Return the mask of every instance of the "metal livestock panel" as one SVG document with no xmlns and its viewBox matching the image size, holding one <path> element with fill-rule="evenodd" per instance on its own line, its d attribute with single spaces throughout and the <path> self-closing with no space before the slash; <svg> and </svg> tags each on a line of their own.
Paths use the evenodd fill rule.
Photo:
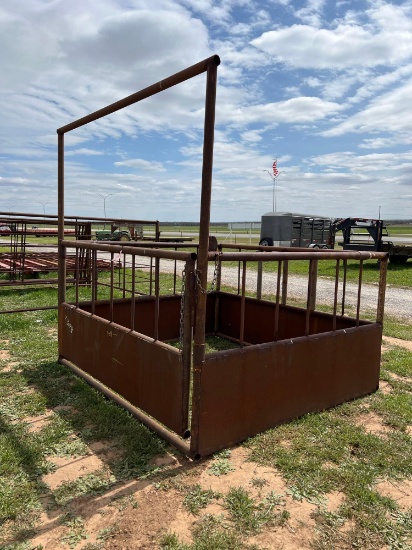
<svg viewBox="0 0 412 550">
<path fill-rule="evenodd" d="M 187 429 L 187 416 L 188 402 L 184 395 L 183 380 L 183 364 L 180 358 L 180 352 L 168 345 L 105 320 L 67 304 L 61 304 L 59 311 L 59 349 L 60 359 L 66 359 L 125 398 L 132 404 L 154 417 L 176 433 L 183 435 Z"/>
<path fill-rule="evenodd" d="M 199 431 L 198 454 L 204 456 L 230 446 L 260 432 L 310 412 L 317 412 L 378 390 L 382 326 L 373 324 L 325 333 L 220 352 L 207 356 L 202 369 L 199 404 Z"/>
</svg>

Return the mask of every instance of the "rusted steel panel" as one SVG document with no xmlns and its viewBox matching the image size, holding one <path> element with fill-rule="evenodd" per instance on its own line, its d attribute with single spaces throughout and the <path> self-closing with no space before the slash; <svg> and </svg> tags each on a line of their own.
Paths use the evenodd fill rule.
<svg viewBox="0 0 412 550">
<path fill-rule="evenodd" d="M 180 330 L 180 296 L 161 296 L 159 300 L 159 339 L 163 341 L 171 340 L 179 338 Z M 152 296 L 140 296 L 135 299 L 134 325 L 136 331 L 154 339 L 155 303 L 155 298 Z M 131 328 L 131 321 L 132 315 L 131 306 L 132 300 L 127 298 L 125 299 L 114 300 L 113 319 L 115 323 L 129 329 Z M 95 303 L 95 315 L 110 320 L 110 300 L 100 301 Z M 80 306 L 82 310 L 92 313 L 92 303 L 81 303 Z"/>
<path fill-rule="evenodd" d="M 9 271 L 14 270 L 19 277 L 24 273 L 43 273 L 53 271 L 57 271 L 58 267 L 58 258 L 57 253 L 52 252 L 32 253 L 25 254 L 24 252 L 15 254 L 9 253 L 0 254 L 0 269 Z M 75 266 L 76 258 L 73 254 L 66 257 L 67 271 L 75 271 Z M 104 259 L 100 259 L 96 261 L 98 270 L 109 270 L 111 265 L 110 262 Z"/>
<path fill-rule="evenodd" d="M 66 359 L 107 386 L 178 434 L 184 434 L 187 429 L 183 422 L 182 409 L 182 387 L 183 367 L 178 350 L 157 342 L 137 333 L 133 333 L 122 327 L 63 303 L 59 311 L 59 349 L 60 357 Z"/>
<path fill-rule="evenodd" d="M 254 344 L 258 344 L 274 340 L 274 334 L 276 303 L 246 297 L 244 337 L 245 341 Z M 218 326 L 219 332 L 232 338 L 239 338 L 240 330 L 241 296 L 220 292 L 219 295 L 220 305 Z M 300 337 L 305 334 L 306 314 L 306 309 L 289 306 L 279 305 L 278 340 Z M 333 315 L 316 311 L 310 313 L 309 334 L 314 334 L 331 331 L 333 327 Z M 355 326 L 357 320 L 338 316 L 336 320 L 336 329 L 343 329 Z M 213 304 L 208 305 L 208 316 L 207 329 L 211 332 L 212 322 L 212 308 Z M 215 296 L 209 295 L 210 300 L 216 300 Z M 366 324 L 364 320 L 359 324 Z"/>
<path fill-rule="evenodd" d="M 207 356 L 201 374 L 201 383 L 198 454 L 204 456 L 234 444 L 262 431 L 310 412 L 319 411 L 375 391 L 379 383 L 380 349 L 382 330 L 378 323 L 333 332 L 221 352 Z"/>
</svg>

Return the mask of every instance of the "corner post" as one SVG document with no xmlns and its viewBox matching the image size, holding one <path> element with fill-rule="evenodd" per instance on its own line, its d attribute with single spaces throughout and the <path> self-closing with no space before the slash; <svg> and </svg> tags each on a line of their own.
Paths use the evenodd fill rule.
<svg viewBox="0 0 412 550">
<path fill-rule="evenodd" d="M 208 257 L 209 241 L 211 194 L 212 186 L 213 151 L 214 141 L 215 111 L 217 79 L 217 67 L 220 61 L 217 55 L 208 61 L 207 73 L 203 157 L 201 202 L 200 215 L 199 246 L 197 264 L 197 272 L 198 282 L 196 290 L 197 303 L 195 321 L 195 330 L 193 352 L 193 391 L 191 437 L 191 453 L 197 456 L 199 449 L 200 394 L 201 386 L 201 375 L 205 357 L 205 341 L 206 307 L 207 297 L 204 290 L 207 286 Z"/>
<path fill-rule="evenodd" d="M 58 304 L 59 306 L 66 301 L 66 264 L 65 260 L 66 256 L 66 249 L 62 246 L 62 242 L 64 239 L 64 133 L 58 131 Z"/>
</svg>

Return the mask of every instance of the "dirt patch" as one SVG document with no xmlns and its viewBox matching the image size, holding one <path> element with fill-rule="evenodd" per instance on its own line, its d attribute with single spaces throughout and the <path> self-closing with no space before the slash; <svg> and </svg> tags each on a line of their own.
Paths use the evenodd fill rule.
<svg viewBox="0 0 412 550">
<path fill-rule="evenodd" d="M 376 485 L 376 489 L 380 494 L 384 496 L 389 497 L 396 501 L 401 508 L 406 509 L 412 507 L 412 480 L 407 480 L 400 482 L 391 482 L 385 481 L 381 482 Z"/>
<path fill-rule="evenodd" d="M 45 426 L 49 423 L 53 415 L 52 411 L 48 411 L 43 414 L 38 416 L 25 417 L 22 421 L 28 425 L 28 432 L 37 432 L 41 430 Z"/>
<path fill-rule="evenodd" d="M 102 469 L 105 465 L 101 459 L 95 455 L 90 455 L 88 456 L 84 456 L 72 458 L 66 458 L 53 456 L 48 458 L 47 461 L 56 465 L 56 471 L 50 473 L 43 476 L 43 482 L 45 483 L 53 490 L 62 484 L 73 481 L 86 474 Z"/>
<path fill-rule="evenodd" d="M 412 341 L 405 340 L 386 336 L 383 336 L 383 340 L 384 342 L 389 344 L 392 346 L 398 346 L 406 349 L 410 351 L 412 351 Z"/>
<path fill-rule="evenodd" d="M 379 391 L 385 395 L 389 394 L 393 391 L 393 387 L 389 384 L 389 382 L 382 380 L 380 380 L 379 383 Z"/>
<path fill-rule="evenodd" d="M 225 475 L 218 476 L 213 475 L 210 468 L 213 464 L 213 460 L 208 462 L 208 466 L 199 477 L 198 483 L 205 489 L 211 489 L 216 492 L 226 494 L 230 487 L 242 487 L 246 489 L 253 498 L 257 498 L 271 491 L 281 494 L 285 493 L 287 487 L 282 477 L 277 471 L 272 468 L 260 466 L 255 463 L 246 461 L 249 453 L 246 449 L 240 447 L 232 450 L 229 461 L 234 470 Z M 253 480 L 264 480 L 265 484 L 260 488 Z"/>
<path fill-rule="evenodd" d="M 15 371 L 15 367 L 20 364 L 18 363 L 20 362 L 11 362 L 9 361 L 6 366 L 0 367 L 2 372 L 4 373 L 11 372 Z M 18 369 L 17 372 L 20 372 Z"/>
<path fill-rule="evenodd" d="M 327 508 L 328 512 L 330 512 L 334 513 L 339 509 L 343 502 L 346 496 L 342 493 L 337 491 L 335 491 L 326 495 L 327 503 Z"/>
<path fill-rule="evenodd" d="M 392 378 L 400 382 L 412 383 L 412 378 L 408 377 L 401 376 L 396 374 L 392 372 L 390 372 L 391 379 Z"/>
<path fill-rule="evenodd" d="M 248 542 L 266 548 L 274 549 L 281 548 L 285 550 L 304 550 L 313 548 L 312 544 L 315 530 L 315 521 L 313 518 L 313 514 L 316 509 L 316 505 L 303 501 L 301 502 L 295 501 L 288 497 L 286 500 L 286 505 L 285 509 L 289 512 L 290 516 L 289 520 L 285 526 L 281 527 L 266 529 L 260 534 L 249 539 Z"/>
<path fill-rule="evenodd" d="M 0 348 L 0 361 L 7 360 L 11 358 L 9 350 L 1 350 Z"/>
<path fill-rule="evenodd" d="M 378 415 L 372 412 L 368 412 L 360 415 L 355 418 L 355 423 L 359 426 L 363 428 L 367 432 L 376 435 L 381 436 L 390 432 L 392 430 L 384 424 L 382 418 Z"/>
</svg>

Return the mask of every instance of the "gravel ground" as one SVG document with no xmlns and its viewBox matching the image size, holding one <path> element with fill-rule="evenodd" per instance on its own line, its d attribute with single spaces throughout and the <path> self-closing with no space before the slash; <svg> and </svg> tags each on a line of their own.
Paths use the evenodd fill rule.
<svg viewBox="0 0 412 550">
<path fill-rule="evenodd" d="M 401 320 L 412 322 L 412 289 L 386 286 L 385 312 Z M 361 312 L 376 312 L 378 289 L 377 285 L 364 283 L 362 287 L 361 302 Z M 307 290 L 307 278 L 295 275 L 288 275 L 288 297 L 306 300 Z M 317 303 L 333 305 L 334 281 L 326 278 L 319 278 L 317 292 Z M 238 273 L 237 268 L 229 267 L 222 267 L 222 285 L 236 287 L 238 283 Z M 277 278 L 276 274 L 270 273 L 263 274 L 262 289 L 262 294 L 272 294 L 276 291 Z M 347 305 L 356 307 L 357 299 L 357 284 L 347 283 L 345 300 Z M 246 286 L 249 291 L 256 290 L 256 271 L 250 270 L 247 274 Z M 174 261 L 161 260 L 161 271 L 168 272 L 174 272 Z M 138 262 L 141 265 L 149 265 L 149 258 L 141 257 Z M 210 265 L 208 276 L 210 282 L 213 277 L 213 267 Z M 37 252 L 50 251 L 50 247 L 39 247 Z M 178 274 L 183 270 L 183 262 L 178 262 Z M 103 253 L 101 257 L 109 258 L 108 253 Z M 339 292 L 340 299 L 342 290 L 340 285 Z"/>
<path fill-rule="evenodd" d="M 386 290 L 385 303 L 385 313 L 412 323 L 412 289 L 393 287 L 388 286 Z M 361 300 L 361 312 L 376 312 L 378 292 L 378 285 L 363 283 L 362 287 Z M 288 275 L 288 297 L 306 300 L 307 292 L 307 278 L 296 275 Z M 318 278 L 317 303 L 333 305 L 335 281 L 325 278 Z M 237 268 L 229 267 L 222 267 L 222 285 L 237 287 L 238 281 L 238 273 Z M 272 294 L 276 291 L 277 275 L 273 273 L 264 273 L 262 283 L 262 294 Z M 356 307 L 358 291 L 357 285 L 353 283 L 347 283 L 345 301 L 347 305 Z M 256 290 L 256 271 L 251 270 L 247 273 L 246 284 L 247 290 Z M 161 260 L 161 271 L 168 272 L 173 272 L 173 261 Z M 213 269 L 210 265 L 208 279 L 211 283 L 213 276 Z M 339 286 L 338 299 L 342 297 L 342 285 Z M 178 274 L 183 268 L 183 263 L 178 262 Z"/>
</svg>

